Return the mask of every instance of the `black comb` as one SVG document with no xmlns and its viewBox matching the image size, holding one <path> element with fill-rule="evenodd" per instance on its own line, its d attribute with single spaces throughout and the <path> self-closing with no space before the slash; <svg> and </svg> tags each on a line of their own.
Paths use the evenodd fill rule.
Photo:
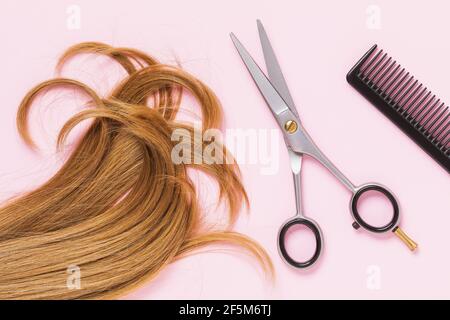
<svg viewBox="0 0 450 320">
<path fill-rule="evenodd" d="M 448 107 L 394 60 L 381 50 L 377 50 L 377 45 L 374 45 L 358 62 L 347 75 L 347 81 L 386 116 L 450 173 L 450 112 Z"/>
</svg>

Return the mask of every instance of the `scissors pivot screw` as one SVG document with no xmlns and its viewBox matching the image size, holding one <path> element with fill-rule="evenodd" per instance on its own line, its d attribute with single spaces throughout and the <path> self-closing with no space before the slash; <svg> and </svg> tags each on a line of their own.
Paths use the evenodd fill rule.
<svg viewBox="0 0 450 320">
<path fill-rule="evenodd" d="M 292 120 L 288 120 L 285 125 L 285 129 L 287 132 L 292 134 L 296 132 L 298 128 L 298 123 Z"/>
</svg>

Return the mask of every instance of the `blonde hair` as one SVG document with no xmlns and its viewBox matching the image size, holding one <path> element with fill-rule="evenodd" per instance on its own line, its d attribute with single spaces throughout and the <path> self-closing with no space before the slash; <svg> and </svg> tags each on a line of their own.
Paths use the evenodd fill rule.
<svg viewBox="0 0 450 320">
<path fill-rule="evenodd" d="M 271 261 L 264 249 L 247 237 L 229 230 L 209 230 L 203 221 L 196 189 L 187 172 L 189 167 L 204 172 L 217 181 L 219 188 L 219 198 L 227 203 L 229 210 L 229 226 L 231 227 L 243 205 L 248 203 L 237 165 L 197 163 L 175 165 L 170 158 L 174 144 L 170 137 L 175 129 L 183 128 L 193 133 L 195 129 L 189 124 L 178 122 L 176 118 L 184 90 L 189 91 L 196 99 L 201 107 L 203 130 L 220 127 L 222 120 L 221 108 L 218 99 L 206 85 L 180 68 L 163 64 L 140 51 L 126 48 L 116 48 L 100 43 L 82 43 L 67 50 L 59 60 L 58 70 L 70 59 L 81 53 L 105 55 L 115 60 L 127 71 L 128 75 L 107 98 L 102 98 L 93 90 L 79 81 L 63 78 L 47 81 L 33 88 L 25 97 L 19 107 L 17 118 L 18 129 L 27 146 L 36 148 L 28 128 L 28 114 L 35 98 L 45 90 L 70 86 L 88 95 L 91 101 L 89 107 L 78 113 L 62 127 L 56 145 L 61 149 L 72 129 L 85 120 L 93 120 L 60 170 L 44 184 L 35 190 L 7 202 L 0 210 L 0 299 L 107 299 L 119 297 L 156 276 L 165 266 L 193 251 L 213 243 L 227 243 L 241 246 L 255 256 L 268 274 L 273 272 Z M 77 265 L 81 271 L 81 289 L 71 291 L 67 286 L 67 267 Z M 222 148 L 225 155 L 230 156 L 226 149 Z"/>
</svg>

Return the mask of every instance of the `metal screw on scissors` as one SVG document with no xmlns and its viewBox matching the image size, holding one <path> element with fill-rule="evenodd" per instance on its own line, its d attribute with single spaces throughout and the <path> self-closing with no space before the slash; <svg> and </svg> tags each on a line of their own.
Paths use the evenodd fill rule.
<svg viewBox="0 0 450 320">
<path fill-rule="evenodd" d="M 368 231 L 376 233 L 393 232 L 413 251 L 417 248 L 417 244 L 404 233 L 399 227 L 399 206 L 397 200 L 392 192 L 384 186 L 374 183 L 368 183 L 356 187 L 318 148 L 302 125 L 296 108 L 276 57 L 262 23 L 258 20 L 259 34 L 268 73 L 267 77 L 245 48 L 232 32 L 230 36 L 237 50 L 278 124 L 283 132 L 284 138 L 289 154 L 294 180 L 296 207 L 296 215 L 287 221 L 280 229 L 278 239 L 278 246 L 280 254 L 287 263 L 297 268 L 307 268 L 314 264 L 318 259 L 321 253 L 323 245 L 323 237 L 319 225 L 313 220 L 305 216 L 303 212 L 301 194 L 301 172 L 303 155 L 307 155 L 317 160 L 333 174 L 352 194 L 350 202 L 350 211 L 354 221 L 353 226 L 356 230 L 361 227 Z M 385 226 L 374 226 L 368 223 L 363 219 L 358 211 L 358 202 L 363 194 L 371 191 L 378 191 L 388 199 L 392 205 L 393 211 L 392 219 Z M 310 229 L 315 236 L 316 247 L 313 255 L 308 261 L 297 261 L 290 256 L 286 248 L 286 235 L 288 230 L 295 225 L 302 225 Z"/>
</svg>

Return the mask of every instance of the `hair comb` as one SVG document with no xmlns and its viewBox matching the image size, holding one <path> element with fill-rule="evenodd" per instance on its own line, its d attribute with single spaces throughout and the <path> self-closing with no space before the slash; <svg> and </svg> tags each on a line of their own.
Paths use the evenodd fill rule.
<svg viewBox="0 0 450 320">
<path fill-rule="evenodd" d="M 356 64 L 347 75 L 347 81 L 361 94 L 367 99 L 433 158 L 450 173 L 450 112 L 448 107 L 403 67 L 380 49 L 375 44 Z"/>
</svg>

